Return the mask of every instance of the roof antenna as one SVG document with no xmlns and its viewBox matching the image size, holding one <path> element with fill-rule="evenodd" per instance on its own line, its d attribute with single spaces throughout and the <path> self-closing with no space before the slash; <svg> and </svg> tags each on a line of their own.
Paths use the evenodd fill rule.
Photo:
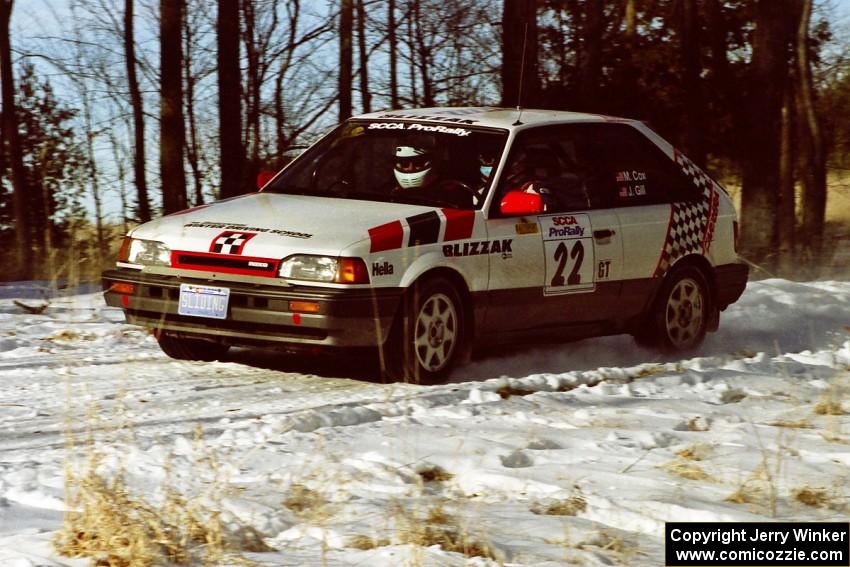
<svg viewBox="0 0 850 567">
<path fill-rule="evenodd" d="M 521 119 L 522 112 L 521 101 L 524 76 L 524 72 L 526 57 L 528 22 L 525 23 L 521 64 L 520 77 L 518 88 L 517 109 L 518 113 L 516 121 L 511 125 L 517 126 L 522 124 Z"/>
</svg>

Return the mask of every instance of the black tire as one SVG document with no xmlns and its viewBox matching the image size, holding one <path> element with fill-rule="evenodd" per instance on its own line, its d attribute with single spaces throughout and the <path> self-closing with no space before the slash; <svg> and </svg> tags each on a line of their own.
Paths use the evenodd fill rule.
<svg viewBox="0 0 850 567">
<path fill-rule="evenodd" d="M 692 351 L 700 346 L 706 335 L 712 307 L 708 284 L 702 272 L 692 265 L 673 270 L 666 278 L 650 312 L 644 322 L 642 328 L 635 330 L 634 337 L 637 344 L 667 353 Z"/>
<path fill-rule="evenodd" d="M 393 380 L 419 384 L 435 384 L 445 382 L 458 360 L 463 356 L 465 340 L 464 327 L 464 314 L 459 294 L 450 282 L 442 278 L 433 278 L 414 284 L 405 296 L 390 338 L 387 353 L 389 377 Z"/>
<path fill-rule="evenodd" d="M 172 358 L 180 360 L 210 361 L 221 360 L 227 353 L 229 349 L 229 345 L 198 339 L 193 339 L 175 336 L 165 333 L 159 333 L 157 339 L 160 347 L 166 355 Z"/>
</svg>

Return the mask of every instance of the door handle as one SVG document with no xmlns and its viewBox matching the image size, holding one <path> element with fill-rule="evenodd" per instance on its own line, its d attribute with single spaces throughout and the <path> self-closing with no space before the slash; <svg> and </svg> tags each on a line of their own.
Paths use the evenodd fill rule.
<svg viewBox="0 0 850 567">
<path fill-rule="evenodd" d="M 593 236 L 598 240 L 609 238 L 616 234 L 615 230 L 609 229 L 602 229 L 593 231 Z"/>
</svg>

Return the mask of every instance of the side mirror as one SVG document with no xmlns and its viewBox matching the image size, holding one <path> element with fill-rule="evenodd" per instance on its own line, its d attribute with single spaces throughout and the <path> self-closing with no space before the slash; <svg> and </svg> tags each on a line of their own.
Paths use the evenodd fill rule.
<svg viewBox="0 0 850 567">
<path fill-rule="evenodd" d="M 258 189 L 262 189 L 269 181 L 276 176 L 276 172 L 272 171 L 261 171 L 257 176 L 256 181 Z"/>
<path fill-rule="evenodd" d="M 529 215 L 540 214 L 544 212 L 544 205 L 542 196 L 535 193 L 529 193 L 521 191 L 509 191 L 502 199 L 500 205 L 500 212 L 504 215 L 514 216 L 517 215 Z"/>
</svg>

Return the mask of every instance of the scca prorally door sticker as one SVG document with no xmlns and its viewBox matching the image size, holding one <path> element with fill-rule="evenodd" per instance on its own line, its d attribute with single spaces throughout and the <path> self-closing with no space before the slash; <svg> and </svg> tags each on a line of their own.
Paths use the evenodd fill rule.
<svg viewBox="0 0 850 567">
<path fill-rule="evenodd" d="M 592 291 L 594 287 L 594 274 L 595 258 L 590 217 L 586 214 L 561 214 L 539 216 L 544 249 L 546 267 L 545 272 L 544 291 L 545 295 Z"/>
</svg>

